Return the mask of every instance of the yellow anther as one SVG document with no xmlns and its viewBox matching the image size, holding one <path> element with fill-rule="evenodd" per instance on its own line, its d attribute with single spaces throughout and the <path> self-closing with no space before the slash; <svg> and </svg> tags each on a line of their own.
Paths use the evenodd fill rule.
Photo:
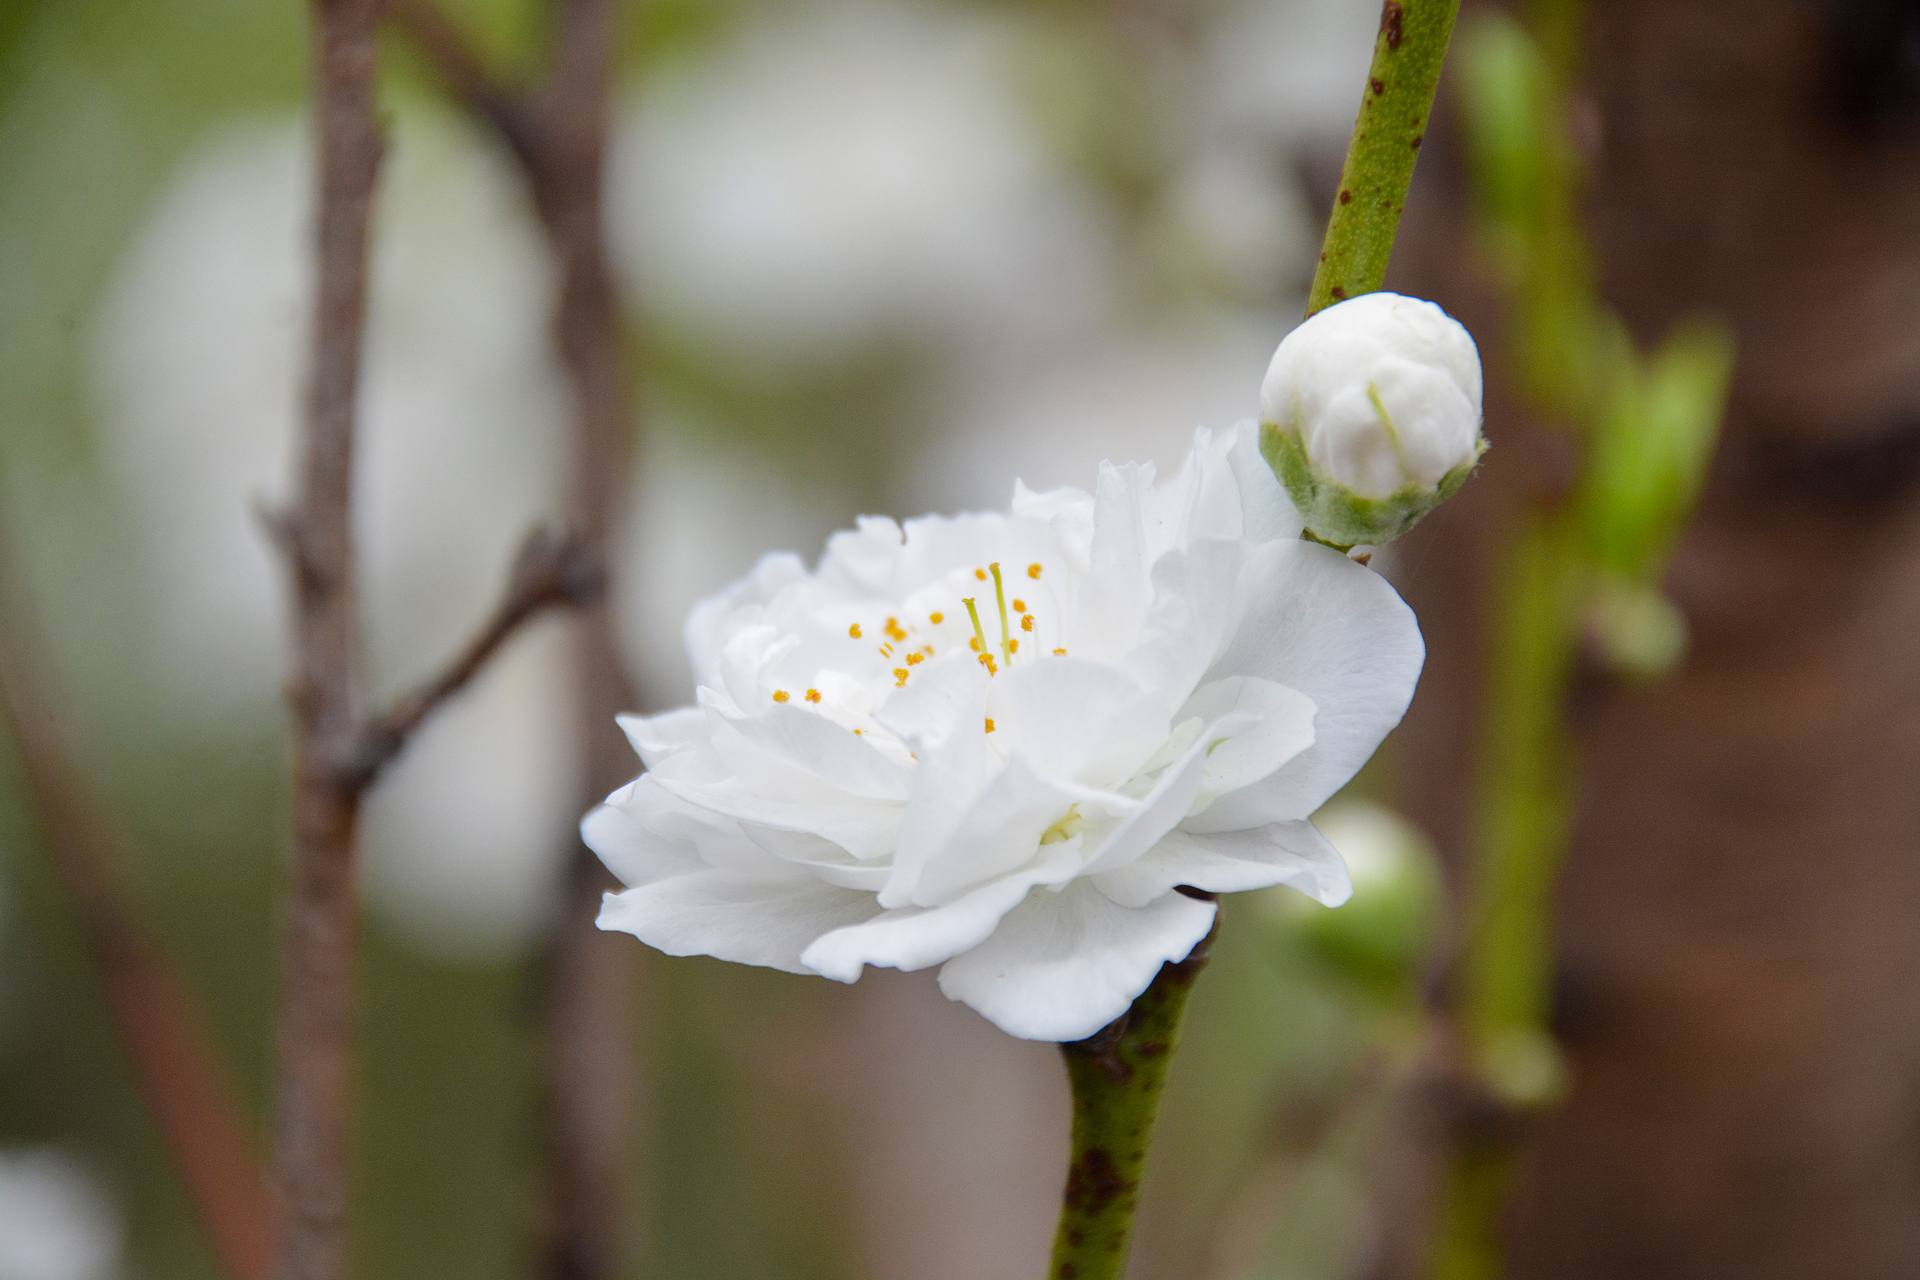
<svg viewBox="0 0 1920 1280">
<path fill-rule="evenodd" d="M 853 639 L 860 639 L 862 636 L 862 628 L 857 622 L 850 625 L 848 632 L 849 637 Z"/>
<path fill-rule="evenodd" d="M 1021 619 L 1020 626 L 1022 631 L 1031 632 L 1035 629 L 1035 620 L 1034 616 L 1030 614 L 1026 614 Z"/>
<path fill-rule="evenodd" d="M 974 573 L 976 580 L 985 581 L 988 576 L 986 570 L 979 568 L 975 568 Z"/>
<path fill-rule="evenodd" d="M 907 633 L 900 625 L 897 618 L 889 617 L 886 621 L 884 628 L 888 638 L 896 642 L 903 641 L 907 638 Z"/>
<path fill-rule="evenodd" d="M 1018 653 L 1020 642 L 1018 638 L 1014 637 L 1007 640 L 1007 645 L 1009 653 Z"/>
<path fill-rule="evenodd" d="M 1058 656 L 1066 656 L 1067 652 L 1067 649 L 1063 647 L 1057 647 L 1052 650 L 1053 655 Z"/>
<path fill-rule="evenodd" d="M 893 674 L 896 680 L 896 687 L 904 686 L 906 683 L 910 674 L 910 670 L 905 667 L 898 667 L 893 669 Z"/>
<path fill-rule="evenodd" d="M 996 724 L 994 719 L 990 717 L 986 717 L 984 721 L 984 732 L 990 734 L 996 731 Z"/>
<path fill-rule="evenodd" d="M 918 665 L 925 661 L 925 655 L 918 652 L 911 652 L 906 655 L 905 662 L 909 667 Z"/>
<path fill-rule="evenodd" d="M 883 644 L 878 647 L 878 652 L 884 657 L 892 658 L 894 651 L 892 644 Z"/>
<path fill-rule="evenodd" d="M 820 703 L 822 695 L 818 689 L 810 688 L 805 691 L 805 700 L 810 703 Z"/>
<path fill-rule="evenodd" d="M 853 734 L 857 736 L 863 736 L 863 728 L 856 727 L 852 729 Z"/>
<path fill-rule="evenodd" d="M 997 664 L 992 654 L 983 652 L 979 656 L 979 661 L 988 671 L 990 676 L 997 675 Z"/>
<path fill-rule="evenodd" d="M 1027 569 L 1028 578 L 1037 580 L 1042 576 L 1043 568 L 1039 562 L 1034 562 L 1029 565 Z"/>
<path fill-rule="evenodd" d="M 785 689 L 777 689 L 772 694 L 772 700 L 777 703 L 787 703 L 790 699 L 790 694 Z"/>
<path fill-rule="evenodd" d="M 940 611 L 932 611 L 929 616 L 930 623 L 937 625 L 941 624 L 944 620 L 944 613 Z"/>
<path fill-rule="evenodd" d="M 970 637 L 968 643 L 971 650 L 977 653 L 984 651 L 984 643 L 980 636 L 976 636 Z"/>
<path fill-rule="evenodd" d="M 1016 597 L 1012 602 L 1012 608 L 1015 613 L 1024 614 L 1027 610 L 1027 606 L 1024 600 Z"/>
</svg>

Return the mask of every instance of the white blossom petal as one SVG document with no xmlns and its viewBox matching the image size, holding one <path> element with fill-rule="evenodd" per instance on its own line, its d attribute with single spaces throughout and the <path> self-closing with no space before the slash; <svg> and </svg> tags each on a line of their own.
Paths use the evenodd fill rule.
<svg viewBox="0 0 1920 1280">
<path fill-rule="evenodd" d="M 958 809 L 957 822 L 945 831 L 906 830 L 894 860 L 895 876 L 879 897 L 883 906 L 938 905 L 988 881 L 1009 874 L 1038 857 L 1044 837 L 1078 804 L 1102 803 L 1110 798 L 1045 777 L 1020 757 L 1011 758 L 980 794 Z"/>
<path fill-rule="evenodd" d="M 716 682 L 715 664 L 727 626 L 743 612 L 756 611 L 772 600 L 781 590 L 807 577 L 805 567 L 799 557 L 790 552 L 775 552 L 764 556 L 746 576 L 722 591 L 697 603 L 689 615 L 685 630 L 686 645 L 693 662 L 694 677 L 697 684 L 710 685 Z"/>
<path fill-rule="evenodd" d="M 1167 714 L 1155 693 L 1121 670 L 1071 657 L 1020 665 L 986 684 L 986 712 L 997 724 L 992 746 L 1010 755 L 1018 754 L 1046 776 L 1082 785 L 1099 786 L 1132 776 L 1154 753 L 1166 736 Z"/>
<path fill-rule="evenodd" d="M 1127 1010 L 1164 964 L 1184 959 L 1212 927 L 1216 905 L 1172 893 L 1141 909 L 1121 907 L 1085 881 L 1075 881 L 1059 892 L 1036 891 L 1005 917 L 986 942 L 946 963 L 939 977 L 942 992 L 970 1006 L 1011 1035 L 1030 1040 L 1071 1041 L 1089 1037 Z"/>
<path fill-rule="evenodd" d="M 866 965 L 912 971 L 943 962 L 982 943 L 1004 917 L 1038 885 L 1061 883 L 1074 875 L 1080 859 L 1077 839 L 1051 846 L 1047 859 L 1023 872 L 996 880 L 938 906 L 897 908 L 826 935 L 812 944 L 801 959 L 813 971 L 838 981 L 853 982 Z"/>
<path fill-rule="evenodd" d="M 701 955 L 799 973 L 810 972 L 801 962 L 801 954 L 818 937 L 871 916 L 877 911 L 871 893 L 831 886 L 810 877 L 750 877 L 724 871 L 706 870 L 659 880 L 605 896 L 597 922 L 599 928 L 627 932 L 670 956 Z"/>
<path fill-rule="evenodd" d="M 1310 822 L 1279 823 L 1256 830 L 1205 836 L 1175 830 L 1138 860 L 1098 876 L 1093 883 L 1116 902 L 1129 907 L 1145 907 L 1180 885 L 1215 893 L 1234 893 L 1280 885 L 1293 887 L 1328 906 L 1338 906 L 1350 896 L 1351 887 L 1346 866 L 1336 850 Z"/>
<path fill-rule="evenodd" d="M 1313 745 L 1260 783 L 1218 800 L 1184 825 L 1196 833 L 1235 830 L 1308 817 L 1359 770 L 1407 710 L 1424 657 L 1424 644 L 1411 611 L 1381 576 L 1330 548 L 1303 542 L 1258 545 L 1248 550 L 1247 607 L 1237 637 L 1212 670 L 1212 676 L 1252 675 L 1291 687 L 1309 697 L 1316 707 Z"/>
<path fill-rule="evenodd" d="M 1143 854 L 1185 818 L 1199 796 L 1208 776 L 1211 752 L 1237 734 L 1252 730 L 1257 723 L 1251 715 L 1233 714 L 1205 724 L 1178 758 L 1162 771 L 1138 806 L 1101 834 L 1096 852 L 1083 870 L 1090 875 L 1124 865 Z"/>
<path fill-rule="evenodd" d="M 1236 714 L 1249 722 L 1229 736 L 1215 738 L 1208 749 L 1203 791 L 1215 795 L 1230 793 L 1267 778 L 1314 743 L 1315 706 L 1309 697 L 1290 687 L 1256 677 L 1233 676 L 1201 686 L 1175 716 L 1177 721 L 1193 717 L 1214 722 Z"/>
</svg>

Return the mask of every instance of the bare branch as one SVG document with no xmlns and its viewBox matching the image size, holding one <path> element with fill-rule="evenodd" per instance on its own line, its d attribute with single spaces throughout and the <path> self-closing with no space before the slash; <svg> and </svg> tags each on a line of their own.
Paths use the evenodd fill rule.
<svg viewBox="0 0 1920 1280">
<path fill-rule="evenodd" d="M 462 104 L 482 125 L 496 132 L 523 165 L 534 153 L 530 118 L 523 98 L 496 78 L 461 30 L 429 0 L 386 0 L 386 20 L 408 39 L 409 44 L 440 78 L 450 95 Z"/>
<path fill-rule="evenodd" d="M 0 545 L 0 725 L 15 746 L 54 879 L 77 917 L 85 949 L 102 986 L 109 1018 L 130 1063 L 145 1104 L 153 1114 L 222 1270 L 235 1280 L 263 1280 L 268 1268 L 270 1213 L 249 1122 L 201 1010 L 171 964 L 127 911 L 114 887 L 110 870 L 136 856 L 105 816 L 98 789 L 85 776 L 80 753 L 64 733 L 51 673 L 22 588 L 11 580 L 9 559 Z"/>
<path fill-rule="evenodd" d="M 524 98 L 503 91 L 453 25 L 426 0 L 393 0 L 392 19 L 480 124 L 495 130 L 518 164 L 560 273 L 552 320 L 552 341 L 572 393 L 568 514 L 603 564 L 626 497 L 635 415 L 620 310 L 605 235 L 604 187 L 616 8 L 612 0 L 552 0 L 556 21 L 551 61 L 541 85 Z M 614 1272 L 631 1045 L 625 1004 L 632 962 L 626 950 L 591 927 L 601 895 L 612 881 L 571 829 L 562 897 L 545 953 L 543 1014 L 549 1171 L 546 1266 L 554 1280 L 600 1280 Z M 586 753 L 578 800 L 585 809 L 633 773 L 636 764 L 613 723 L 614 714 L 636 704 L 610 610 L 602 599 L 582 607 L 575 632 L 573 710 Z"/>
<path fill-rule="evenodd" d="M 292 874 L 287 911 L 276 1156 L 283 1213 L 275 1271 L 280 1280 L 336 1280 L 344 1274 L 351 1058 L 351 984 L 355 918 L 353 887 L 362 781 L 354 776 L 352 755 L 357 744 L 360 627 L 350 520 L 356 410 L 367 296 L 371 204 L 382 148 L 375 120 L 375 33 L 380 0 L 313 0 L 317 94 L 316 269 L 310 381 L 297 454 L 294 505 L 277 524 L 292 555 L 294 772 Z"/>
<path fill-rule="evenodd" d="M 387 713 L 364 726 L 356 756 L 358 770 L 368 783 L 402 750 L 413 733 L 435 709 L 466 686 L 501 647 L 523 625 L 548 607 L 587 603 L 597 598 L 604 586 L 604 574 L 594 553 L 576 534 L 537 529 L 527 536 L 516 556 L 503 595 L 485 621 L 439 673 L 397 701 Z"/>
</svg>

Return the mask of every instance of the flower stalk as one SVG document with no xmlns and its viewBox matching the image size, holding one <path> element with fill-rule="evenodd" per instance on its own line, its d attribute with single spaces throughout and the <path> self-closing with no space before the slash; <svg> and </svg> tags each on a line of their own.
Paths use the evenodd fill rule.
<svg viewBox="0 0 1920 1280">
<path fill-rule="evenodd" d="M 1060 1280 L 1118 1280 L 1125 1270 L 1140 1180 L 1171 1057 L 1177 1045 L 1191 986 L 1206 963 L 1213 935 L 1211 931 L 1184 960 L 1166 965 L 1128 1013 L 1093 1038 L 1060 1046 L 1073 1090 L 1071 1157 L 1049 1275 Z"/>
<path fill-rule="evenodd" d="M 1459 0 L 1386 0 L 1366 87 L 1349 145 L 1308 302 L 1309 316 L 1340 300 L 1381 289 L 1459 7 Z"/>
</svg>

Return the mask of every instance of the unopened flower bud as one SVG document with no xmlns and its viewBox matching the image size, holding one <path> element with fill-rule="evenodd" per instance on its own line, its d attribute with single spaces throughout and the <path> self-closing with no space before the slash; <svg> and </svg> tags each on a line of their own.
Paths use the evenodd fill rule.
<svg viewBox="0 0 1920 1280">
<path fill-rule="evenodd" d="M 1261 449 L 1316 538 L 1341 546 L 1383 543 L 1403 533 L 1463 482 L 1486 446 L 1482 433 L 1482 376 L 1477 347 L 1466 329 L 1431 302 L 1383 292 L 1358 296 L 1318 312 L 1285 337 L 1270 364 L 1261 391 Z"/>
</svg>

